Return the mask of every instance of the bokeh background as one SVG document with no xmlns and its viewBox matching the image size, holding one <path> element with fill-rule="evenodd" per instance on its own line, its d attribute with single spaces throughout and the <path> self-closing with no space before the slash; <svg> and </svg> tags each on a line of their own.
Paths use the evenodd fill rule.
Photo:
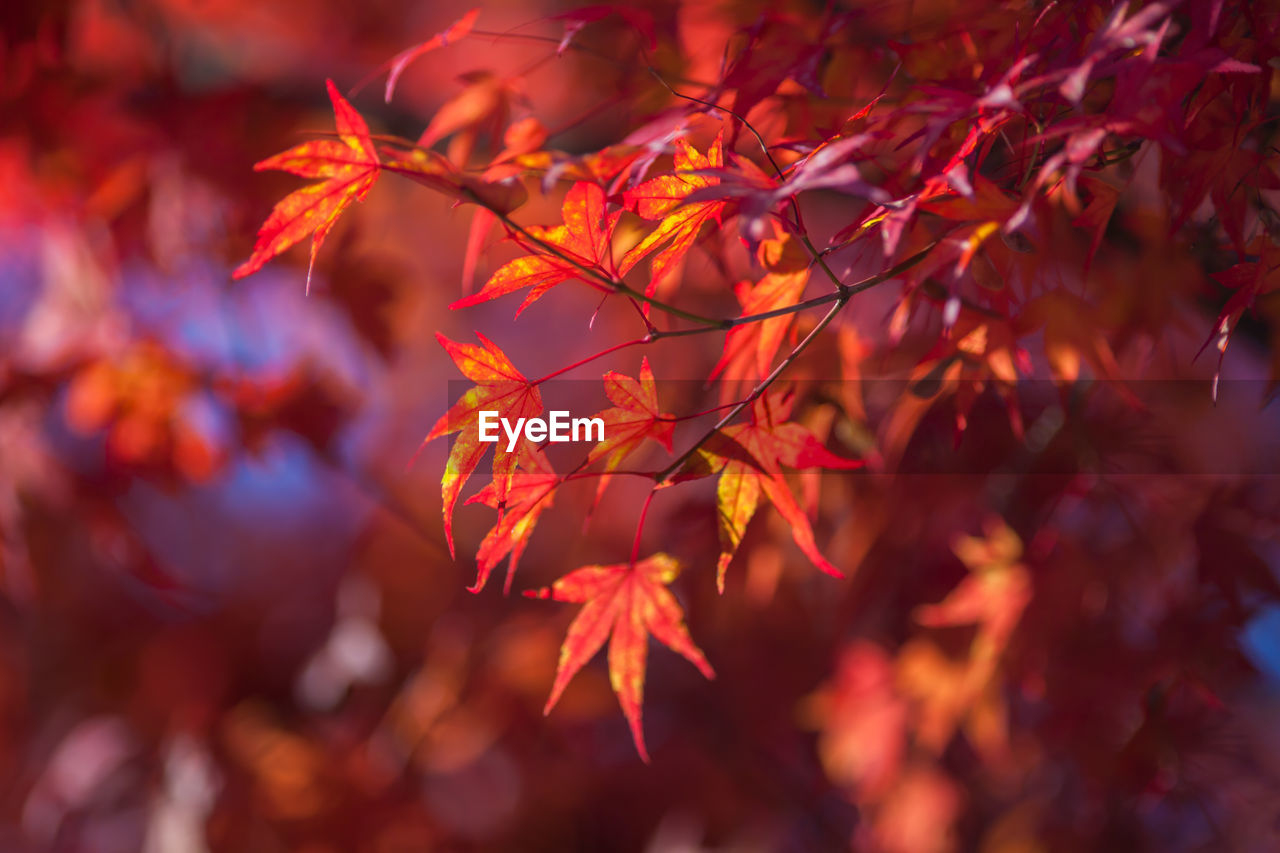
<svg viewBox="0 0 1280 853">
<path fill-rule="evenodd" d="M 0 16 L 0 850 L 24 851 L 682 850 L 969 849 L 1275 849 L 1280 766 L 1274 723 L 1279 633 L 1275 411 L 1260 409 L 1268 358 L 1262 325 L 1237 333 L 1230 365 L 1242 383 L 1211 422 L 1191 420 L 1147 443 L 1114 447 L 1134 416 L 1113 402 L 1092 409 L 1088 452 L 1143 458 L 1120 476 L 1064 489 L 1070 465 L 1023 476 L 999 406 L 973 414 L 980 442 L 921 464 L 916 475 L 825 481 L 820 539 L 857 577 L 840 585 L 812 571 L 772 514 L 757 521 L 723 598 L 704 572 L 680 590 L 693 634 L 719 673 L 711 684 L 665 649 L 651 654 L 645 715 L 653 765 L 639 762 L 600 661 L 582 672 L 549 719 L 541 715 L 570 608 L 501 595 L 500 583 L 472 596 L 470 554 L 489 521 L 479 509 L 459 509 L 460 560 L 443 548 L 438 485 L 443 443 L 410 462 L 458 377 L 433 335 L 491 334 L 529 375 L 541 375 L 617 340 L 625 315 L 606 311 L 588 331 L 594 295 L 562 287 L 513 324 L 505 301 L 454 314 L 471 213 L 408 183 L 385 180 L 330 236 L 307 297 L 302 249 L 239 283 L 230 280 L 267 211 L 297 180 L 252 171 L 252 163 L 332 125 L 324 78 L 349 90 L 401 49 L 438 31 L 469 7 L 402 0 L 45 0 L 3 3 Z M 942 686 L 953 670 L 912 639 L 914 607 L 942 599 L 966 574 L 952 550 L 958 536 L 991 534 L 994 514 L 1020 532 L 1037 589 L 1010 655 L 1007 708 L 932 706 L 936 725 L 967 728 L 972 742 L 932 750 L 901 734 L 908 713 L 889 683 Z M 652 85 L 620 104 L 636 76 L 571 53 L 539 65 L 525 95 L 549 128 L 597 109 L 553 143 L 572 152 L 606 145 L 619 122 L 661 102 Z M 432 53 L 410 69 L 389 106 L 376 79 L 353 101 L 380 130 L 413 138 L 469 70 L 517 71 L 547 56 L 548 44 L 511 36 Z M 623 486 L 583 531 L 591 490 L 567 495 L 540 523 L 516 587 L 538 586 L 584 563 L 620 560 L 633 532 L 636 493 Z M 1164 249 L 1134 208 L 1122 257 L 1098 273 L 1132 281 L 1153 275 L 1182 295 L 1186 334 L 1165 342 L 1171 362 L 1190 363 L 1218 306 L 1165 267 Z M 651 544 L 707 564 L 715 562 L 714 492 L 695 489 L 655 504 Z M 557 4 L 525 0 L 484 4 L 483 30 L 558 37 Z M 651 354 L 660 377 L 702 377 L 718 354 L 695 341 Z M 711 62 L 696 29 L 759 10 L 688 5 L 690 68 Z M 869 298 L 862 335 L 874 339 L 894 296 Z M 556 197 L 532 202 L 527 222 L 555 219 Z M 868 18 L 892 39 L 898 8 Z M 1034 536 L 1051 504 L 1057 540 Z M 804 371 L 843 357 L 828 347 Z M 992 748 L 990 725 L 1010 733 Z"/>
</svg>

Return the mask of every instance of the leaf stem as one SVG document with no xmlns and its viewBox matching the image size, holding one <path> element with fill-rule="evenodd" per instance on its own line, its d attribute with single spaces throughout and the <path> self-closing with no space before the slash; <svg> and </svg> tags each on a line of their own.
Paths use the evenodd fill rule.
<svg viewBox="0 0 1280 853">
<path fill-rule="evenodd" d="M 654 477 L 656 483 L 662 484 L 688 460 L 704 444 L 721 429 L 735 419 L 741 412 L 762 395 L 813 342 L 848 303 L 850 296 L 842 293 L 838 295 L 835 303 L 810 331 L 774 369 L 754 387 L 748 396 L 737 404 L 700 438 L 675 460 Z"/>
<path fill-rule="evenodd" d="M 653 335 L 646 335 L 645 337 L 629 340 L 612 346 L 574 362 L 529 383 L 532 386 L 537 386 L 551 379 L 619 350 L 636 345 L 651 343 L 654 339 Z"/>
<path fill-rule="evenodd" d="M 670 93 L 676 97 L 722 111 L 736 119 L 751 133 L 780 181 L 785 181 L 785 173 L 772 155 L 763 137 L 753 125 L 743 116 L 731 109 L 710 101 L 678 91 L 671 86 L 650 63 L 648 70 Z M 797 233 L 802 243 L 814 262 L 820 266 L 839 292 L 843 292 L 846 286 L 839 279 L 827 263 L 823 254 L 817 250 L 808 235 L 798 203 L 794 195 L 790 195 L 788 200 L 794 216 Z"/>
<path fill-rule="evenodd" d="M 570 265 L 587 277 L 602 285 L 607 289 L 646 303 L 670 315 L 712 328 L 727 328 L 727 321 L 710 318 L 668 304 L 632 288 L 620 279 L 604 274 L 538 237 L 515 221 L 506 213 L 484 203 L 480 196 L 467 188 L 462 188 L 474 202 L 489 208 L 510 229 L 532 244 Z"/>
<path fill-rule="evenodd" d="M 650 491 L 642 507 L 638 521 L 630 556 L 630 564 L 633 568 L 637 561 L 639 554 L 641 542 L 641 537 L 648 511 L 654 496 L 658 490 L 656 485 Z"/>
</svg>

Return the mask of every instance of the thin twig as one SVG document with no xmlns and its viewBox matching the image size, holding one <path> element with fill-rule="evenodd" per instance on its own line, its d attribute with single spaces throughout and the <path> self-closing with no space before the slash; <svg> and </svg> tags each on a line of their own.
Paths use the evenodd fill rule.
<svg viewBox="0 0 1280 853">
<path fill-rule="evenodd" d="M 785 359 L 776 366 L 773 371 L 756 385 L 747 397 L 737 404 L 697 441 L 668 466 L 654 476 L 655 482 L 661 485 L 722 428 L 731 422 L 745 409 L 761 396 L 812 343 L 848 303 L 849 297 L 842 293 L 834 304 L 815 326 L 792 350 Z"/>
<path fill-rule="evenodd" d="M 746 118 L 730 108 L 678 91 L 671 86 L 651 64 L 648 70 L 670 93 L 676 97 L 722 111 L 738 120 L 756 139 L 764 155 L 774 170 L 779 180 L 785 181 L 785 174 L 771 153 L 763 137 Z M 839 292 L 843 292 L 846 286 L 841 282 L 827 263 L 823 254 L 816 249 L 808 235 L 797 200 L 794 195 L 787 197 L 794 214 L 798 237 L 811 257 L 824 271 Z"/>
</svg>

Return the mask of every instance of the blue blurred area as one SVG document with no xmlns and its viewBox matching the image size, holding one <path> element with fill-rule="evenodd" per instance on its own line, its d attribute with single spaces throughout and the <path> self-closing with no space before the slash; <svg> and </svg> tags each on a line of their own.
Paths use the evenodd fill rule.
<svg viewBox="0 0 1280 853">
<path fill-rule="evenodd" d="M 1241 637 L 1242 646 L 1251 661 L 1273 682 L 1280 686 L 1280 606 L 1273 605 L 1262 609 L 1246 626 Z"/>
</svg>

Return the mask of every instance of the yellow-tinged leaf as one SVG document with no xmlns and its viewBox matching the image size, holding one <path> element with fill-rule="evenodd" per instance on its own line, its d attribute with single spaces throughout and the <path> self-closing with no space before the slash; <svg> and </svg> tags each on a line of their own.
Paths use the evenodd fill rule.
<svg viewBox="0 0 1280 853">
<path fill-rule="evenodd" d="M 643 360 L 638 380 L 613 371 L 604 375 L 605 394 L 615 406 L 594 416 L 604 421 L 604 437 L 588 454 L 587 463 L 605 459 L 605 474 L 601 476 L 597 490 L 597 499 L 609 480 L 608 472 L 616 470 L 623 460 L 638 448 L 647 437 L 661 444 L 667 451 L 671 451 L 675 423 L 672 416 L 661 411 L 658 402 L 654 377 L 646 356 Z"/>
<path fill-rule="evenodd" d="M 712 221 L 718 221 L 725 202 L 717 200 L 683 204 L 685 198 L 700 189 L 718 184 L 718 178 L 693 174 L 697 170 L 722 167 L 724 163 L 723 130 L 705 155 L 701 154 L 683 138 L 676 141 L 673 174 L 662 175 L 642 183 L 625 194 L 626 204 L 644 219 L 661 220 L 660 225 L 625 255 L 623 265 L 629 269 L 660 246 L 669 244 L 653 258 L 651 279 L 645 294 L 652 296 L 658 284 L 691 248 L 703 224 Z"/>
<path fill-rule="evenodd" d="M 721 473 L 717 491 L 719 530 L 722 548 L 717 567 L 717 586 L 723 593 L 725 572 L 757 507 L 760 491 L 766 495 L 791 528 L 793 539 L 802 552 L 821 570 L 837 578 L 844 577 L 843 573 L 820 553 L 808 518 L 797 502 L 783 473 L 782 466 L 797 469 L 822 468 L 846 470 L 862 466 L 862 460 L 848 460 L 830 453 L 806 427 L 794 422 L 786 422 L 791 405 L 780 395 L 765 395 L 753 403 L 751 422 L 724 428 L 703 449 L 704 464 Z"/>
<path fill-rule="evenodd" d="M 718 529 L 722 548 L 717 564 L 716 582 L 718 591 L 723 594 L 727 569 L 744 535 L 746 527 L 756 511 L 760 492 L 760 477 L 744 463 L 731 460 L 723 470 L 717 484 Z"/>
<path fill-rule="evenodd" d="M 535 253 L 512 260 L 497 270 L 480 291 L 453 303 L 450 307 L 454 309 L 472 306 L 521 289 L 531 288 L 525 300 L 517 311 L 517 315 L 555 285 L 571 280 L 582 280 L 598 288 L 607 289 L 587 277 L 584 268 L 598 271 L 607 278 L 618 278 L 630 268 L 626 263 L 616 268 L 612 256 L 612 235 L 622 211 L 608 212 L 604 191 L 595 183 L 577 182 L 566 195 L 562 207 L 563 224 L 550 227 L 529 226 L 525 229 L 539 241 L 553 247 L 556 253 L 552 253 L 534 243 L 525 246 Z"/>
<path fill-rule="evenodd" d="M 488 449 L 488 445 L 479 441 L 479 414 L 481 410 L 498 411 L 500 417 L 512 421 L 536 416 L 543 410 L 539 390 L 519 372 L 496 344 L 477 332 L 482 345 L 455 343 L 439 333 L 436 337 L 462 373 L 476 383 L 432 428 L 423 443 L 448 434 L 459 433 L 452 446 L 442 480 L 443 515 L 447 541 L 453 556 L 452 512 L 463 486 Z M 494 443 L 493 475 L 491 501 L 501 514 L 505 510 L 518 457 L 517 452 L 507 452 L 503 442 Z M 485 571 L 471 589 L 479 592 L 488 576 Z"/>
<path fill-rule="evenodd" d="M 737 288 L 743 316 L 765 313 L 795 305 L 803 294 L 809 279 L 808 257 L 797 241 L 784 234 L 775 240 L 766 240 L 761 243 L 759 257 L 768 272 L 755 286 L 744 285 Z M 724 375 L 723 393 L 725 400 L 731 399 L 740 380 L 756 380 L 768 375 L 781 344 L 795 320 L 795 314 L 786 314 L 731 328 L 726 335 L 722 357 L 713 370 L 711 376 Z"/>
<path fill-rule="evenodd" d="M 555 491 L 562 481 L 552 469 L 544 454 L 523 441 L 518 449 L 519 463 L 508 490 L 505 508 L 501 510 L 493 528 L 486 534 L 477 551 L 477 578 L 472 588 L 477 591 L 483 587 L 492 571 L 501 560 L 509 556 L 508 568 L 504 585 L 504 594 L 508 594 L 519 561 L 541 513 L 552 505 Z M 498 488 L 491 482 L 478 493 L 467 500 L 466 504 L 479 503 L 499 510 Z"/>
</svg>

